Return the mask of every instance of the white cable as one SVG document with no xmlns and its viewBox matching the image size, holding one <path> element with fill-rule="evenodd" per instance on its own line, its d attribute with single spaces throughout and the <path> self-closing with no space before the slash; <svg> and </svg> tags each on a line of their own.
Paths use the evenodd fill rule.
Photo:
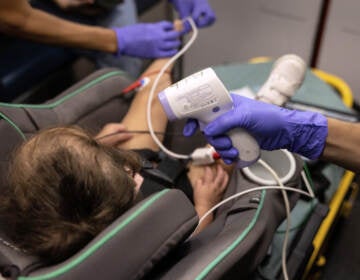
<svg viewBox="0 0 360 280">
<path fill-rule="evenodd" d="M 282 269 L 283 275 L 285 280 L 289 280 L 287 269 L 286 258 L 287 260 L 287 251 L 286 253 L 289 236 L 291 224 L 290 204 L 289 201 L 287 194 L 284 188 L 284 186 L 276 172 L 264 161 L 260 158 L 258 162 L 272 174 L 274 178 L 280 186 L 280 188 L 283 198 L 285 207 L 286 215 L 286 228 L 283 242 L 282 251 Z"/>
<path fill-rule="evenodd" d="M 290 180 L 294 175 L 296 171 L 296 162 L 294 157 L 292 153 L 287 150 L 283 149 L 271 151 L 261 151 L 261 158 L 270 164 L 275 163 L 278 170 L 283 170 L 287 169 L 288 170 L 286 174 L 282 175 L 280 180 L 283 184 Z M 247 177 L 252 181 L 260 185 L 275 185 L 278 183 L 273 179 L 266 179 L 266 177 L 262 176 L 261 172 L 256 167 L 256 163 L 251 166 L 243 168 L 242 171 L 246 177 Z M 282 156 L 285 156 L 287 158 L 287 162 L 283 160 Z M 267 158 L 270 161 L 266 161 Z"/>
<path fill-rule="evenodd" d="M 316 197 L 315 196 L 315 195 L 311 186 L 306 175 L 304 171 L 302 171 L 301 174 L 302 177 L 306 187 L 308 191 L 312 198 Z"/>
<path fill-rule="evenodd" d="M 151 105 L 154 94 L 159 81 L 161 77 L 170 65 L 173 63 L 182 55 L 188 50 L 195 40 L 197 38 L 198 32 L 197 28 L 192 18 L 187 18 L 187 19 L 191 26 L 193 32 L 192 36 L 182 49 L 175 55 L 163 66 L 158 74 L 155 79 L 150 92 L 148 101 L 147 106 L 147 122 L 149 130 L 151 136 L 154 141 L 163 152 L 172 157 L 180 159 L 189 159 L 190 157 L 189 155 L 179 154 L 173 152 L 168 149 L 163 145 L 154 132 L 152 124 L 151 115 Z"/>
<path fill-rule="evenodd" d="M 272 186 L 258 186 L 260 187 L 256 187 L 239 192 L 223 200 L 219 203 L 217 204 L 209 210 L 199 219 L 198 226 L 202 223 L 205 218 L 211 214 L 211 213 L 224 204 L 234 199 L 255 191 L 264 190 L 278 190 L 282 188 L 285 190 L 289 191 L 293 191 L 309 197 L 311 197 L 310 194 L 302 190 L 290 187 Z"/>
<path fill-rule="evenodd" d="M 262 186 L 249 189 L 235 194 L 223 200 L 219 203 L 214 206 L 209 210 L 200 218 L 197 226 L 194 231 L 195 232 L 201 223 L 214 211 L 222 205 L 229 201 L 249 193 L 260 190 L 270 190 L 274 189 L 281 190 L 283 196 L 285 207 L 286 213 L 287 223 L 282 249 L 282 268 L 284 279 L 287 280 L 289 279 L 287 271 L 286 259 L 287 254 L 286 253 L 287 245 L 289 236 L 291 220 L 290 215 L 290 207 L 288 197 L 286 191 L 292 191 L 297 192 L 303 195 L 313 198 L 313 195 L 304 191 L 295 188 L 289 187 L 284 186 L 279 177 L 276 173 L 267 163 L 260 159 L 259 163 L 265 168 L 273 175 L 279 186 Z"/>
</svg>

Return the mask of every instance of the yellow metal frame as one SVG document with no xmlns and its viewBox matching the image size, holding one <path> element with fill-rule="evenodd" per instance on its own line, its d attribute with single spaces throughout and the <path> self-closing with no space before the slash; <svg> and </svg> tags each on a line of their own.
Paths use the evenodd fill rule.
<svg viewBox="0 0 360 280">
<path fill-rule="evenodd" d="M 347 107 L 352 108 L 353 106 L 354 101 L 353 100 L 353 96 L 352 92 L 350 88 L 344 80 L 332 74 L 323 71 L 318 69 L 312 69 L 312 72 L 318 77 L 329 84 L 330 85 L 340 94 L 343 102 Z"/>
<path fill-rule="evenodd" d="M 319 257 L 320 250 L 325 241 L 329 231 L 334 222 L 336 218 L 339 214 L 341 209 L 342 204 L 353 180 L 355 175 L 352 171 L 346 171 L 340 183 L 338 188 L 333 197 L 329 205 L 329 212 L 328 214 L 322 223 L 313 241 L 314 250 L 310 259 L 306 267 L 305 272 L 303 279 L 306 279 L 317 258 Z"/>
<path fill-rule="evenodd" d="M 260 63 L 264 63 L 268 62 L 272 60 L 272 58 L 267 56 L 261 56 L 259 57 L 255 57 L 248 60 L 249 63 L 254 63 L 252 64 Z"/>
</svg>

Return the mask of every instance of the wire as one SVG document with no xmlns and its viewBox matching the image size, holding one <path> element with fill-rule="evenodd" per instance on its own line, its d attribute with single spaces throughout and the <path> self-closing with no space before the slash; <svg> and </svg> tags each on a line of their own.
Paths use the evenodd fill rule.
<svg viewBox="0 0 360 280">
<path fill-rule="evenodd" d="M 282 269 L 283 275 L 285 280 L 289 280 L 287 269 L 286 258 L 287 260 L 287 251 L 286 253 L 288 242 L 291 225 L 290 205 L 289 200 L 286 191 L 284 190 L 284 186 L 276 172 L 264 161 L 260 158 L 258 162 L 272 174 L 274 178 L 280 186 L 280 190 L 282 194 L 284 202 L 286 214 L 286 228 L 283 242 L 282 251 Z"/>
<path fill-rule="evenodd" d="M 264 190 L 281 190 L 283 193 L 285 190 L 289 191 L 293 191 L 307 196 L 311 195 L 301 190 L 289 187 L 283 186 L 259 186 L 261 187 L 257 187 L 246 190 L 243 191 L 235 194 L 225 199 L 213 207 L 202 216 L 199 221 L 197 226 L 194 231 L 195 232 L 199 226 L 204 220 L 210 214 L 219 207 L 229 201 L 244 195 L 255 191 Z M 289 279 L 287 271 L 286 258 L 286 254 L 287 242 L 290 229 L 290 208 L 288 204 L 288 200 L 287 198 L 287 203 L 285 203 L 286 209 L 287 221 L 287 225 L 285 233 L 284 238 L 282 253 L 282 267 L 284 279 L 287 280 Z"/>
<path fill-rule="evenodd" d="M 301 175 L 305 184 L 306 187 L 308 191 L 312 198 L 316 197 L 315 196 L 315 195 L 311 186 L 304 170 L 301 173 Z"/>
<path fill-rule="evenodd" d="M 255 191 L 264 190 L 270 190 L 274 189 L 281 190 L 284 202 L 286 214 L 286 218 L 287 222 L 286 227 L 282 249 L 282 269 L 283 275 L 285 280 L 289 280 L 287 269 L 286 258 L 287 260 L 287 247 L 291 226 L 290 205 L 288 197 L 286 191 L 293 191 L 312 198 L 314 197 L 312 192 L 310 193 L 295 188 L 289 187 L 284 186 L 279 177 L 273 169 L 263 160 L 259 159 L 259 164 L 260 164 L 271 173 L 274 178 L 279 185 L 277 186 L 262 186 L 249 189 L 235 194 L 223 200 L 217 204 L 209 210 L 200 218 L 197 226 L 194 231 L 195 232 L 201 223 L 214 211 L 222 205 L 234 199 L 244 195 Z"/>
<path fill-rule="evenodd" d="M 271 162 L 269 158 L 269 163 L 277 163 L 277 170 L 283 170 L 287 169 L 286 174 L 282 174 L 280 179 L 283 183 L 289 181 L 294 175 L 296 171 L 296 164 L 295 157 L 288 150 L 282 149 L 271 151 L 271 152 L 266 151 L 262 151 L 262 158 L 266 160 L 267 154 L 271 155 Z M 266 179 L 258 168 L 257 169 L 255 164 L 251 167 L 246 167 L 242 169 L 242 172 L 252 181 L 260 185 L 274 185 L 278 183 L 273 179 Z M 287 159 L 284 163 L 283 159 L 284 155 Z"/>
<path fill-rule="evenodd" d="M 260 187 L 256 187 L 239 192 L 223 200 L 219 203 L 217 204 L 205 213 L 199 220 L 198 225 L 202 223 L 205 218 L 211 214 L 211 213 L 224 204 L 234 199 L 255 191 L 264 190 L 277 190 L 281 188 L 288 191 L 293 191 L 309 197 L 310 197 L 310 194 L 302 190 L 290 187 L 272 186 L 258 186 Z"/>
<path fill-rule="evenodd" d="M 100 137 L 95 138 L 96 140 L 100 140 L 104 138 L 110 137 L 115 135 L 124 133 L 137 134 L 150 134 L 149 130 L 128 130 L 124 131 L 120 131 L 107 134 Z M 176 136 L 180 136 L 184 137 L 185 136 L 181 133 L 165 132 L 156 131 L 153 133 L 160 135 Z"/>
<path fill-rule="evenodd" d="M 190 159 L 190 155 L 178 154 L 173 152 L 168 149 L 163 145 L 154 132 L 152 124 L 151 115 L 151 105 L 154 94 L 159 81 L 161 77 L 165 72 L 170 65 L 174 63 L 177 59 L 187 51 L 196 39 L 198 34 L 198 31 L 196 26 L 192 19 L 193 18 L 186 18 L 190 24 L 193 32 L 192 36 L 182 49 L 175 55 L 163 66 L 158 74 L 155 79 L 150 92 L 148 101 L 147 106 L 147 122 L 149 129 L 150 134 L 154 141 L 163 152 L 170 156 L 174 158 L 183 159 Z"/>
</svg>

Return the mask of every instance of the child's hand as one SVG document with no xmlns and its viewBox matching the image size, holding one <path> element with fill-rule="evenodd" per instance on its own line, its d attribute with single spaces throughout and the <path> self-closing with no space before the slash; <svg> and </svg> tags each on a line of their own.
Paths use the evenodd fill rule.
<svg viewBox="0 0 360 280">
<path fill-rule="evenodd" d="M 121 123 L 110 123 L 105 125 L 102 129 L 95 137 L 100 143 L 110 146 L 115 146 L 130 139 L 133 135 L 129 132 L 127 132 L 127 128 Z"/>
<path fill-rule="evenodd" d="M 229 175 L 227 173 L 220 164 L 216 164 L 212 169 L 210 166 L 203 167 L 204 169 L 203 175 L 200 178 L 196 179 L 193 185 L 193 195 L 195 208 L 200 216 L 201 216 L 211 208 L 221 201 L 229 179 Z"/>
</svg>

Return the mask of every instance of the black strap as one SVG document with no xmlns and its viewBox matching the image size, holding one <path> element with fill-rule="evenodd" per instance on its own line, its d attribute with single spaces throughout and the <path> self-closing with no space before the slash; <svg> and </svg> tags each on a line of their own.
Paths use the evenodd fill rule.
<svg viewBox="0 0 360 280">
<path fill-rule="evenodd" d="M 157 182 L 164 185 L 166 187 L 173 187 L 176 183 L 179 177 L 185 172 L 187 172 L 186 165 L 183 161 L 176 159 L 171 158 L 162 152 L 155 152 L 151 150 L 147 149 L 134 150 L 142 156 L 142 172 L 145 177 L 148 177 Z M 153 162 L 157 165 L 155 169 Z"/>
<path fill-rule="evenodd" d="M 185 172 L 187 172 L 186 163 L 178 159 L 175 159 L 171 158 L 163 153 L 164 152 L 159 152 L 159 156 L 161 160 L 158 165 L 157 169 L 161 171 L 171 178 L 171 180 L 175 183 L 181 175 Z"/>
<path fill-rule="evenodd" d="M 142 167 L 141 174 L 144 178 L 144 181 L 141 187 L 141 192 L 144 197 L 146 197 L 154 192 L 159 191 L 165 188 L 177 188 L 182 190 L 192 202 L 193 191 L 190 183 L 187 177 L 187 173 L 186 162 L 181 160 L 171 158 L 162 152 L 155 152 L 146 148 L 141 150 L 135 150 L 142 158 Z M 156 167 L 157 168 L 153 167 L 155 162 Z"/>
<path fill-rule="evenodd" d="M 308 220 L 304 229 L 298 233 L 300 236 L 296 243 L 294 248 L 288 258 L 287 264 L 288 268 L 288 272 L 290 279 L 300 279 L 303 271 L 305 270 L 307 264 L 307 260 L 309 260 L 314 248 L 312 242 L 320 226 L 327 215 L 329 211 L 329 208 L 326 204 L 318 203 L 315 208 L 312 212 L 310 217 Z"/>
</svg>

